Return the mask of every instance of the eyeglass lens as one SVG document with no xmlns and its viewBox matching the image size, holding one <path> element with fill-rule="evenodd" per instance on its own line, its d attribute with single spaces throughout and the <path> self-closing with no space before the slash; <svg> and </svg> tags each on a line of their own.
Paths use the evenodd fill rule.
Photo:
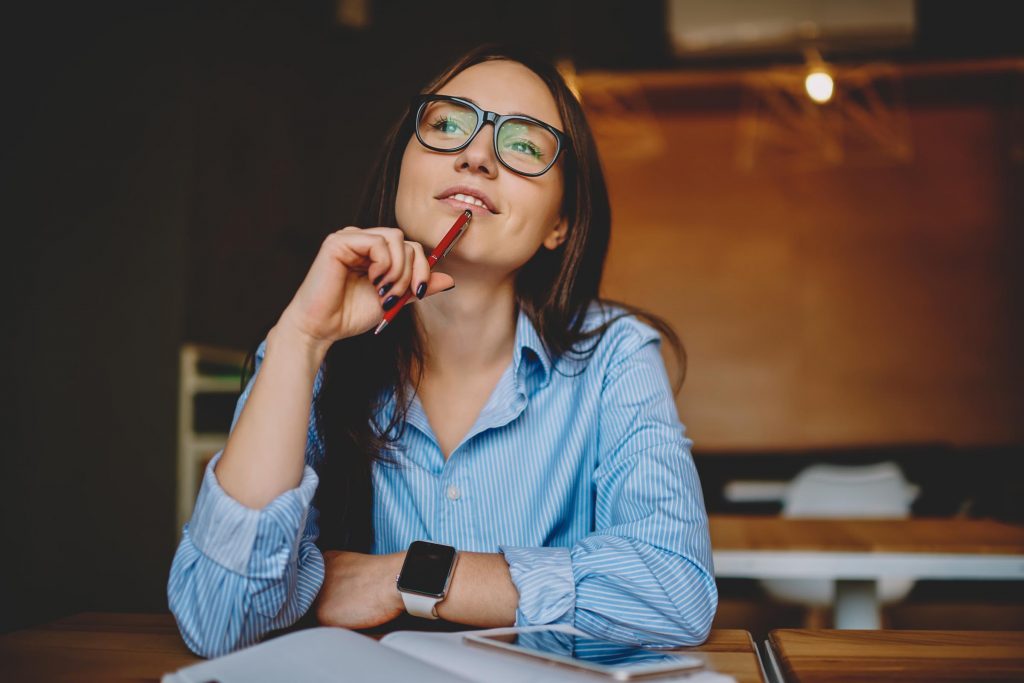
<svg viewBox="0 0 1024 683">
<path fill-rule="evenodd" d="M 549 166 L 558 149 L 557 139 L 549 130 L 528 120 L 513 118 L 504 120 L 497 132 L 497 150 L 502 162 L 517 171 L 530 174 L 542 172 Z M 420 138 L 429 146 L 444 151 L 454 150 L 463 145 L 476 128 L 478 121 L 477 113 L 469 107 L 457 102 L 441 100 L 427 102 L 421 110 L 417 124 Z"/>
</svg>

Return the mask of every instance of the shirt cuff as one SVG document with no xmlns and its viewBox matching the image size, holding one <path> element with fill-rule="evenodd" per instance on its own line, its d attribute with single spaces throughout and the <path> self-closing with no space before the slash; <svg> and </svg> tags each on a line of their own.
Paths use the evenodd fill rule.
<svg viewBox="0 0 1024 683">
<path fill-rule="evenodd" d="M 295 522 L 295 537 L 302 533 L 302 525 L 318 484 L 317 473 L 309 466 L 305 465 L 302 479 L 298 487 L 284 492 L 261 510 L 249 508 L 230 497 L 222 488 L 217 480 L 214 469 L 221 456 L 222 451 L 212 458 L 206 469 L 192 517 L 186 528 L 194 546 L 213 561 L 234 572 L 243 575 L 247 574 L 261 519 L 268 514 L 278 519 Z"/>
<path fill-rule="evenodd" d="M 519 597 L 515 627 L 559 623 L 572 624 L 574 620 L 576 594 L 571 562 L 570 549 L 553 547 L 519 547 L 501 546 L 500 550 L 508 563 L 512 580 L 518 591 Z"/>
</svg>

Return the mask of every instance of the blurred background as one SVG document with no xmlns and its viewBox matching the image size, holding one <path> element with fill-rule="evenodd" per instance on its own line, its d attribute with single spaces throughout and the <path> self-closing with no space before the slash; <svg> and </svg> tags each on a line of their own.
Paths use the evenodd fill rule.
<svg viewBox="0 0 1024 683">
<path fill-rule="evenodd" d="M 577 90 L 597 134 L 612 198 L 614 229 L 603 294 L 646 307 L 672 321 L 689 351 L 687 378 L 678 400 L 712 513 L 780 513 L 785 496 L 729 494 L 730 481 L 786 482 L 812 464 L 865 465 L 894 462 L 915 490 L 912 514 L 1023 520 L 1024 364 L 1022 177 L 1024 170 L 1024 45 L 1012 2 L 748 0 L 481 1 L 460 5 L 372 0 L 24 3 L 4 9 L 3 281 L 3 574 L 0 631 L 86 610 L 164 611 L 166 576 L 202 463 L 223 444 L 238 388 L 238 360 L 270 327 L 293 294 L 325 234 L 349 224 L 382 136 L 425 82 L 462 52 L 484 41 L 527 43 L 551 56 Z M 885 615 L 887 625 L 923 628 L 1024 627 L 1024 594 L 1018 582 L 921 582 Z M 723 578 L 718 627 L 761 628 L 806 624 L 806 608 L 772 602 L 755 581 Z"/>
</svg>

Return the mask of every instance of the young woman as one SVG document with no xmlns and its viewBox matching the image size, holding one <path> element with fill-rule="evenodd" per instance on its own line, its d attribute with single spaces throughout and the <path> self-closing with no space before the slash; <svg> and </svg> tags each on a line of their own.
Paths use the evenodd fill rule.
<svg viewBox="0 0 1024 683">
<path fill-rule="evenodd" d="M 224 654 L 296 621 L 312 609 L 321 623 L 359 629 L 382 625 L 405 613 L 481 627 L 567 623 L 601 637 L 648 645 L 694 645 L 706 639 L 717 604 L 706 516 L 697 477 L 659 349 L 659 328 L 678 346 L 670 328 L 633 308 L 599 301 L 598 288 L 610 233 L 610 209 L 594 141 L 580 106 L 551 64 L 509 50 L 485 47 L 470 53 L 426 88 L 388 139 L 359 224 L 328 235 L 298 291 L 255 354 L 255 373 L 239 400 L 227 446 L 211 462 L 170 571 L 169 601 L 187 645 L 203 656 Z M 466 208 L 474 211 L 470 227 L 436 272 L 430 271 L 425 257 Z M 407 290 L 416 297 L 378 337 L 369 332 Z"/>
</svg>

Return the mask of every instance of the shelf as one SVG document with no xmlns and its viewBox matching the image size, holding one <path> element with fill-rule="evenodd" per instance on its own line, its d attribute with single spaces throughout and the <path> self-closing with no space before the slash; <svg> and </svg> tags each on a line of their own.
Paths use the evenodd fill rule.
<svg viewBox="0 0 1024 683">
<path fill-rule="evenodd" d="M 240 393 L 240 377 L 230 377 L 226 378 L 210 377 L 199 377 L 190 379 L 189 385 L 193 393 Z"/>
<path fill-rule="evenodd" d="M 224 434 L 203 434 L 192 437 L 190 446 L 193 451 L 199 453 L 214 453 L 220 450 L 225 446 L 229 434 Z"/>
<path fill-rule="evenodd" d="M 205 394 L 240 394 L 240 377 L 222 374 L 203 374 L 200 370 L 201 365 L 208 367 L 214 365 L 229 369 L 235 367 L 241 370 L 246 354 L 239 350 L 185 343 L 180 350 L 179 380 L 178 459 L 176 514 L 179 534 L 185 522 L 190 518 L 202 476 L 201 466 L 214 454 L 223 448 L 227 441 L 228 433 L 195 432 L 196 419 L 195 408 L 196 397 Z"/>
</svg>

